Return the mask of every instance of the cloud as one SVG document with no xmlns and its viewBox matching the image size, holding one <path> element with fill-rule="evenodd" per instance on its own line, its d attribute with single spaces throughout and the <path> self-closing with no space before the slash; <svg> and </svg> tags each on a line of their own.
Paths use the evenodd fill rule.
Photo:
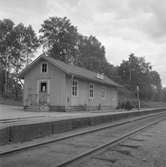
<svg viewBox="0 0 166 167">
<path fill-rule="evenodd" d="M 5 18 L 9 18 L 11 19 L 17 24 L 21 22 L 27 25 L 32 24 L 35 29 L 37 32 L 40 25 L 48 12 L 47 3 L 45 0 L 13 0 L 0 0 L 0 17 L 1 19 Z"/>
<path fill-rule="evenodd" d="M 128 7 L 134 9 L 132 13 L 131 14 L 134 12 L 138 15 L 140 16 L 141 15 L 143 16 L 140 21 L 138 19 L 137 23 L 141 29 L 139 30 L 141 30 L 151 37 L 153 39 L 159 41 L 160 38 L 166 38 L 166 30 L 165 32 L 166 26 L 166 16 L 165 18 L 166 12 L 166 1 L 164 0 L 157 1 L 155 0 L 145 0 L 147 1 L 141 0 L 129 0 L 128 2 L 130 7 Z"/>
<path fill-rule="evenodd" d="M 25 11 L 29 13 L 36 14 L 41 14 L 41 12 L 45 12 L 46 10 L 46 1 L 44 0 L 27 0 L 29 1 L 25 0 L 0 0 L 1 8 L 3 7 L 3 10 L 8 10 L 8 12 L 11 11 Z"/>
</svg>

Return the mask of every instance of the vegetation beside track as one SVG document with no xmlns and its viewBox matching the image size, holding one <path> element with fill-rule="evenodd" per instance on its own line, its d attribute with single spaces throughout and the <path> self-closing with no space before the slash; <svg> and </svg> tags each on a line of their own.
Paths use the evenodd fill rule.
<svg viewBox="0 0 166 167">
<path fill-rule="evenodd" d="M 0 104 L 8 105 L 21 106 L 22 104 L 22 100 L 21 99 L 17 100 L 11 99 L 13 98 L 9 98 L 5 97 L 7 98 L 3 97 L 0 96 Z"/>
</svg>

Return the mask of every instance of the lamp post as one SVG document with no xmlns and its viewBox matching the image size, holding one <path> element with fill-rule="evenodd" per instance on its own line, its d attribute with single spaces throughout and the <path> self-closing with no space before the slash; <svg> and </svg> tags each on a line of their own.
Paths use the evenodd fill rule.
<svg viewBox="0 0 166 167">
<path fill-rule="evenodd" d="M 140 110 L 140 101 L 139 92 L 140 90 L 138 84 L 136 88 L 137 92 L 137 98 L 138 106 L 138 110 Z"/>
</svg>

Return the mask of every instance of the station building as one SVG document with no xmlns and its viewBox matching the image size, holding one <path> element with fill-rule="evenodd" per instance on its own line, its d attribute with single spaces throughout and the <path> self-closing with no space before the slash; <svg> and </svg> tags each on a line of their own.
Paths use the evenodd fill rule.
<svg viewBox="0 0 166 167">
<path fill-rule="evenodd" d="M 117 89 L 120 85 L 115 82 L 103 74 L 99 74 L 77 66 L 71 64 L 67 64 L 63 62 L 47 56 L 41 55 L 36 59 L 29 65 L 20 73 L 20 78 L 25 80 L 24 81 L 23 104 L 25 108 L 33 109 L 38 111 L 42 110 L 59 111 L 69 111 L 99 110 L 107 110 L 116 108 L 118 103 L 118 96 Z"/>
</svg>

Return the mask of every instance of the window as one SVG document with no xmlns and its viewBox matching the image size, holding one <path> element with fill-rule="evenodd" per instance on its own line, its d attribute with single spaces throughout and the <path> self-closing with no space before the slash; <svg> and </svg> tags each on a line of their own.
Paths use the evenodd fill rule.
<svg viewBox="0 0 166 167">
<path fill-rule="evenodd" d="M 89 85 L 89 97 L 93 98 L 94 96 L 94 85 L 95 84 L 91 83 Z"/>
<path fill-rule="evenodd" d="M 104 87 L 102 87 L 101 92 L 101 97 L 104 98 L 106 94 L 106 88 Z"/>
<path fill-rule="evenodd" d="M 78 81 L 75 79 L 73 79 L 72 84 L 72 96 L 77 96 L 78 94 Z"/>
<path fill-rule="evenodd" d="M 41 71 L 44 73 L 48 72 L 47 71 L 47 63 L 42 63 Z"/>
</svg>

